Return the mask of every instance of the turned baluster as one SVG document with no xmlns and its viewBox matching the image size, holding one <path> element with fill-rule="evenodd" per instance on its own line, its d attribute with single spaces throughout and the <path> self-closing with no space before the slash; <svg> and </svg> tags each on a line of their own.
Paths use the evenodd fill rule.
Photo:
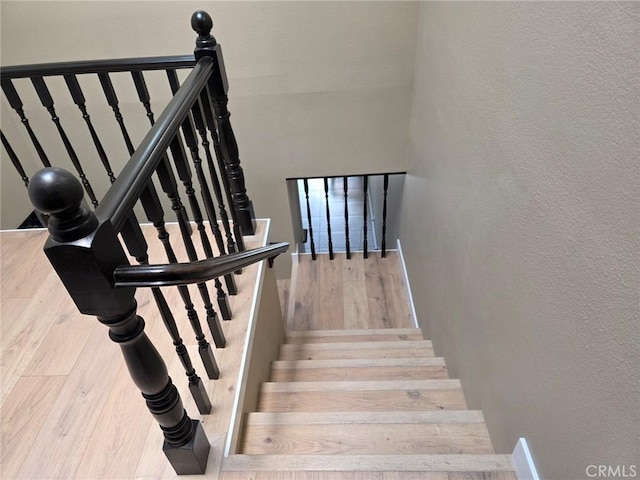
<svg viewBox="0 0 640 480">
<path fill-rule="evenodd" d="M 305 194 L 307 214 L 308 224 L 308 229 L 312 259 L 312 260 L 316 260 L 316 256 L 315 245 L 313 235 L 312 220 L 312 216 L 310 204 L 309 193 L 308 181 L 305 177 L 303 180 L 303 185 Z"/>
<path fill-rule="evenodd" d="M 328 178 L 324 177 L 323 179 L 325 198 L 326 214 L 327 224 L 328 244 L 330 261 L 334 259 L 333 245 L 332 238 L 330 216 L 329 193 L 328 182 Z"/>
<path fill-rule="evenodd" d="M 51 165 L 49 160 L 46 154 L 33 130 L 25 113 L 24 114 L 23 104 L 11 80 L 9 79 L 3 79 L 1 82 L 1 86 L 10 105 L 14 109 L 18 115 L 22 124 L 25 128 L 30 139 L 44 167 L 50 167 Z"/>
<path fill-rule="evenodd" d="M 240 162 L 237 143 L 230 121 L 230 114 L 227 108 L 228 99 L 227 95 L 228 86 L 221 49 L 210 32 L 213 26 L 212 18 L 205 11 L 196 11 L 191 18 L 191 26 L 199 35 L 196 41 L 196 48 L 194 52 L 196 60 L 206 56 L 212 57 L 216 63 L 208 85 L 213 100 L 212 105 L 215 111 L 217 128 L 226 169 L 226 174 L 229 180 L 233 202 L 232 207 L 237 215 L 243 235 L 255 235 L 255 215 L 253 209 L 253 205 L 246 192 L 244 174 Z M 225 174 L 222 170 L 221 175 Z"/>
<path fill-rule="evenodd" d="M 368 218 L 368 207 L 367 203 L 368 191 L 368 176 L 364 174 L 363 179 L 363 256 L 365 259 L 368 258 L 368 224 L 367 226 Z"/>
<path fill-rule="evenodd" d="M 90 199 L 94 207 L 98 207 L 98 200 L 88 179 L 82 167 L 75 151 L 66 133 L 56 112 L 53 99 L 42 77 L 32 77 L 31 81 L 40 99 L 42 104 L 50 114 L 52 122 L 54 123 L 69 157 L 80 177 L 82 184 Z"/>
<path fill-rule="evenodd" d="M 349 233 L 349 221 L 348 198 L 348 177 L 344 175 L 343 180 L 343 187 L 345 207 L 344 206 L 345 229 L 346 251 L 346 258 L 351 260 L 351 255 Z"/>
<path fill-rule="evenodd" d="M 141 392 L 151 413 L 160 425 L 165 440 L 163 451 L 178 474 L 203 474 L 205 470 L 210 447 L 200 421 L 190 419 L 184 408 L 179 393 L 169 377 L 166 365 L 155 347 L 145 333 L 145 322 L 137 313 L 134 288 L 113 288 L 113 271 L 117 266 L 129 263 L 111 223 L 107 221 L 100 223 L 83 199 L 83 188 L 73 175 L 63 169 L 47 168 L 34 175 L 29 187 L 29 194 L 35 209 L 50 215 L 48 226 L 50 237 L 45 246 L 46 254 L 81 313 L 97 316 L 99 321 L 108 327 L 110 339 L 119 345 L 131 377 Z"/>
<path fill-rule="evenodd" d="M 204 304 L 207 322 L 217 348 L 223 348 L 226 344 L 224 333 L 218 319 L 217 313 L 213 308 L 207 286 L 204 282 L 196 284 Z M 168 160 L 165 155 L 158 165 L 157 172 L 159 178 L 163 189 L 168 196 L 172 204 L 172 209 L 177 212 L 182 206 L 177 190 L 177 184 L 172 170 Z M 178 223 L 189 261 L 197 261 L 198 257 L 192 240 L 190 236 L 190 227 L 181 215 L 177 215 Z"/>
<path fill-rule="evenodd" d="M 64 75 L 65 81 L 74 102 L 78 107 L 86 124 L 99 157 L 106 171 L 111 183 L 115 182 L 115 176 L 106 153 L 98 136 L 87 110 L 85 97 L 75 74 Z"/>
</svg>

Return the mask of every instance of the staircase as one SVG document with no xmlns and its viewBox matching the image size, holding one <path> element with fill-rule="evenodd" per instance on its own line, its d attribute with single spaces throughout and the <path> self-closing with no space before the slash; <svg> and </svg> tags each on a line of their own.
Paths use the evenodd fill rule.
<svg viewBox="0 0 640 480">
<path fill-rule="evenodd" d="M 433 480 L 515 479 L 509 455 L 495 455 L 481 411 L 468 410 L 459 380 L 449 379 L 443 357 L 435 357 L 431 342 L 424 340 L 420 328 L 390 328 L 386 329 L 290 331 L 280 348 L 279 359 L 272 363 L 270 381 L 262 384 L 257 411 L 248 415 L 241 444 L 241 454 L 229 457 L 226 464 L 240 476 L 222 478 L 252 478 L 247 472 L 262 472 L 261 478 L 337 478 L 384 478 L 405 479 L 427 478 Z"/>
</svg>

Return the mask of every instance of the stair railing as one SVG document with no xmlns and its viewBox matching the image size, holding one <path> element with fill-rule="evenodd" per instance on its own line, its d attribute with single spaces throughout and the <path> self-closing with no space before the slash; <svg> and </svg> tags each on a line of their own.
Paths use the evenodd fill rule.
<svg viewBox="0 0 640 480">
<path fill-rule="evenodd" d="M 183 406 L 180 395 L 169 377 L 166 365 L 155 347 L 145 333 L 145 321 L 137 314 L 136 287 L 150 287 L 162 319 L 170 335 L 189 381 L 189 387 L 200 413 L 211 413 L 211 403 L 183 343 L 172 312 L 159 287 L 177 285 L 199 345 L 199 352 L 209 379 L 220 376 L 216 361 L 190 297 L 187 284 L 196 283 L 205 308 L 207 322 L 217 348 L 225 347 L 225 337 L 210 299 L 206 281 L 226 276 L 256 262 L 274 257 L 287 250 L 289 244 L 283 243 L 214 257 L 203 223 L 199 205 L 193 193 L 190 170 L 181 143 L 182 134 L 190 148 L 195 134 L 192 122 L 197 114 L 215 141 L 219 132 L 220 144 L 225 160 L 236 158 L 226 107 L 226 80 L 219 46 L 210 34 L 212 23 L 206 12 L 195 12 L 191 23 L 199 35 L 193 69 L 151 128 L 100 202 L 89 194 L 85 180 L 78 171 L 81 181 L 68 171 L 49 166 L 37 172 L 28 182 L 29 196 L 35 209 L 48 217 L 49 237 L 44 248 L 45 253 L 81 313 L 97 316 L 99 321 L 108 327 L 110 339 L 119 345 L 131 376 L 164 434 L 163 450 L 177 474 L 204 473 L 210 447 L 200 422 L 189 417 Z M 170 199 L 189 258 L 189 263 L 178 263 L 165 228 L 164 213 L 152 181 L 154 174 L 158 177 L 164 191 Z M 138 200 L 157 230 L 169 260 L 169 264 L 149 265 L 147 244 L 133 209 Z M 191 236 L 191 228 L 177 189 L 174 168 L 185 186 L 207 258 L 199 261 Z M 131 265 L 117 235 L 121 235 L 128 252 L 141 265 Z M 229 308 L 219 296 L 219 304 L 223 317 L 230 316 Z M 242 186 L 232 175 L 228 185 Z M 85 191 L 96 210 L 90 209 L 85 199 Z M 217 281 L 216 288 L 220 295 L 221 285 Z M 205 198 L 206 209 L 212 208 Z M 142 87 L 138 93 L 145 98 Z"/>
<path fill-rule="evenodd" d="M 362 251 L 364 259 L 368 257 L 370 250 L 380 250 L 382 258 L 387 256 L 387 240 L 390 181 L 396 185 L 395 192 L 399 194 L 406 172 L 389 172 L 360 175 L 339 175 L 319 177 L 294 177 L 285 179 L 296 184 L 300 203 L 300 215 L 294 215 L 300 225 L 293 229 L 305 232 L 296 236 L 304 250 L 309 249 L 312 260 L 316 260 L 318 251 L 326 251 L 332 261 L 336 252 L 345 252 L 347 259 L 351 259 L 354 250 Z"/>
</svg>

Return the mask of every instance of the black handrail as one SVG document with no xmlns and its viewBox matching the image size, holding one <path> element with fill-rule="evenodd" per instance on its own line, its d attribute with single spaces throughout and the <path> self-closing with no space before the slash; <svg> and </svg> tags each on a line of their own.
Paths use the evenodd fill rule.
<svg viewBox="0 0 640 480">
<path fill-rule="evenodd" d="M 96 211 L 98 218 L 105 221 L 110 220 L 116 231 L 120 229 L 127 216 L 139 198 L 151 176 L 157 168 L 172 140 L 206 84 L 212 71 L 214 62 L 210 57 L 203 57 L 196 64 L 186 80 L 159 117 L 154 125 L 144 138 L 120 174 L 116 181 L 107 192 Z"/>
<path fill-rule="evenodd" d="M 389 175 L 405 175 L 408 173 L 405 171 L 392 171 L 390 172 L 377 172 L 362 174 L 364 173 L 357 173 L 334 175 L 321 175 L 309 176 L 289 177 L 285 178 L 286 181 L 299 180 L 307 180 L 322 179 L 326 178 L 327 179 L 349 177 L 360 177 L 366 175 L 370 177 L 374 176 Z"/>
<path fill-rule="evenodd" d="M 193 67 L 196 63 L 193 55 L 177 55 L 175 56 L 145 57 L 135 58 L 94 60 L 36 64 L 9 66 L 0 69 L 0 79 L 6 79 L 27 78 L 39 76 L 52 76 L 74 74 L 90 74 L 120 72 L 126 72 L 138 70 L 144 71 L 189 68 Z"/>
<path fill-rule="evenodd" d="M 288 250 L 289 244 L 285 242 L 275 244 L 231 254 L 221 257 L 193 262 L 157 265 L 125 265 L 117 267 L 113 274 L 115 286 L 119 288 L 128 287 L 158 287 L 182 285 L 197 283 L 220 277 L 263 260 L 273 258 Z"/>
</svg>

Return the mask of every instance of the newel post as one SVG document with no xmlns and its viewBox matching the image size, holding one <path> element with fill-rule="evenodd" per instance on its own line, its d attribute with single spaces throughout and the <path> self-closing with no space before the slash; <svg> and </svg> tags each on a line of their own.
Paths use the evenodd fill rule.
<svg viewBox="0 0 640 480">
<path fill-rule="evenodd" d="M 252 202 L 247 195 L 243 170 L 240 164 L 238 145 L 230 121 L 230 113 L 227 107 L 228 101 L 228 83 L 221 48 L 211 33 L 213 23 L 209 14 L 203 11 L 197 11 L 192 15 L 191 22 L 192 28 L 199 34 L 194 52 L 196 61 L 205 56 L 213 58 L 215 63 L 208 85 L 211 102 L 215 115 L 215 119 L 226 172 L 219 172 L 227 177 L 235 213 L 243 235 L 253 235 L 255 231 L 255 215 Z"/>
<path fill-rule="evenodd" d="M 110 222 L 99 222 L 95 214 L 86 205 L 81 184 L 70 172 L 59 168 L 45 168 L 34 175 L 29 186 L 29 195 L 34 206 L 38 211 L 50 215 L 48 226 L 50 235 L 44 249 L 47 256 L 80 311 L 84 314 L 97 316 L 99 321 L 109 328 L 109 337 L 119 345 L 132 378 L 142 394 L 151 413 L 160 425 L 165 438 L 163 450 L 178 475 L 204 473 L 210 447 L 200 422 L 189 417 L 183 407 L 182 401 L 168 374 L 164 361 L 144 331 L 145 321 L 136 314 L 135 288 L 113 288 L 113 271 L 118 265 L 130 264 Z"/>
</svg>

